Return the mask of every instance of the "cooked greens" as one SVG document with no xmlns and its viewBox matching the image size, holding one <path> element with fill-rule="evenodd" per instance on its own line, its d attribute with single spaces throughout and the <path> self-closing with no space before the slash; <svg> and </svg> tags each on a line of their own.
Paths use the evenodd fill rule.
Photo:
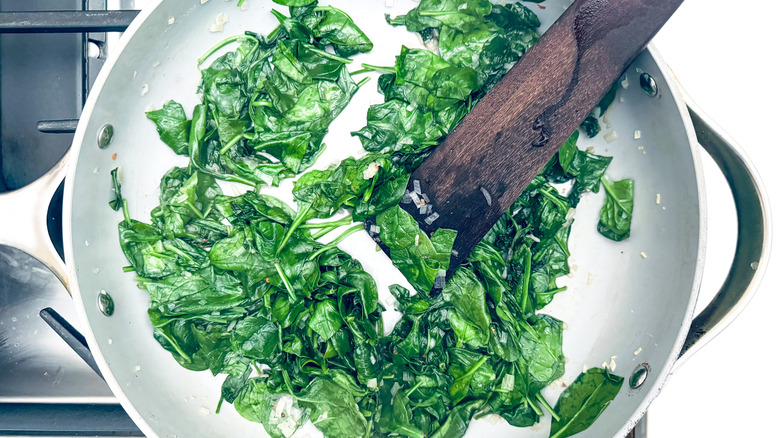
<svg viewBox="0 0 780 438">
<path fill-rule="evenodd" d="M 601 178 L 601 182 L 605 189 L 606 195 L 606 200 L 600 214 L 600 219 L 598 225 L 598 231 L 604 236 L 616 241 L 621 241 L 629 237 L 631 221 L 633 213 L 634 197 L 634 181 L 629 179 L 613 182 L 605 176 Z"/>
<path fill-rule="evenodd" d="M 215 59 L 208 67 L 201 70 L 202 80 L 198 90 L 203 96 L 202 103 L 195 108 L 192 119 L 188 120 L 181 105 L 172 101 L 165 104 L 162 109 L 147 113 L 147 117 L 155 123 L 162 140 L 177 154 L 189 156 L 192 167 L 217 178 L 252 185 L 277 185 L 281 179 L 293 177 L 312 165 L 324 148 L 323 139 L 331 122 L 343 111 L 359 87 L 352 79 L 346 67 L 351 61 L 347 56 L 371 50 L 373 46 L 362 31 L 342 12 L 333 8 L 311 6 L 291 8 L 291 17 L 272 11 L 281 24 L 267 38 L 250 32 L 229 38 L 211 49 L 199 61 L 200 65 L 222 48 L 230 44 L 238 44 L 237 48 Z M 337 54 L 328 53 L 327 48 L 333 48 Z M 292 2 L 296 6 L 311 3 Z"/>
<path fill-rule="evenodd" d="M 574 435 L 588 428 L 608 406 L 618 393 L 622 385 L 624 378 L 613 375 L 604 369 L 592 368 L 581 374 L 560 396 L 555 409 L 560 417 L 553 420 L 550 434 L 550 438 L 562 438 Z"/>
<path fill-rule="evenodd" d="M 273 0 L 290 7 L 289 16 L 272 10 L 280 25 L 266 37 L 249 32 L 229 38 L 201 58 L 201 64 L 227 44 L 239 44 L 202 70 L 201 101 L 189 119 L 181 105 L 172 101 L 146 116 L 156 124 L 161 140 L 176 153 L 190 158 L 189 167 L 171 169 L 160 182 L 160 197 L 149 224 L 131 219 L 115 171 L 113 208 L 123 210 L 124 219 L 119 225 L 120 243 L 140 286 L 152 298 L 149 313 L 156 339 L 184 368 L 226 375 L 220 395 L 246 419 L 260 423 L 275 438 L 288 437 L 309 420 L 328 437 L 360 436 L 463 437 L 472 418 L 496 413 L 518 428 L 532 426 L 547 412 L 554 418 L 552 437 L 564 437 L 587 428 L 617 393 L 623 380 L 604 371 L 589 371 L 570 386 L 553 409 L 540 391 L 564 374 L 563 322 L 540 312 L 562 290 L 556 280 L 570 272 L 568 240 L 575 206 L 585 191 L 596 191 L 604 184 L 608 197 L 598 230 L 614 239 L 628 237 L 633 192 L 625 181 L 611 183 L 604 174 L 612 159 L 579 150 L 576 131 L 445 284 L 456 232 L 441 229 L 429 237 L 398 204 L 420 201 L 406 190 L 411 173 L 539 37 L 537 15 L 520 3 L 494 5 L 486 0 L 424 0 L 406 15 L 387 20 L 422 34 L 425 41 L 438 43 L 439 52 L 404 47 L 392 67 L 364 65 L 362 72 L 380 72 L 378 87 L 386 102 L 370 107 L 366 126 L 354 133 L 368 153 L 359 158 L 348 158 L 329 169 L 301 174 L 294 185 L 295 210 L 278 199 L 259 193 L 259 187 L 298 175 L 317 161 L 328 127 L 358 89 L 346 67 L 352 55 L 372 50 L 373 44 L 344 11 L 309 0 Z M 388 248 L 394 265 L 406 276 L 414 291 L 395 285 L 389 289 L 402 319 L 385 335 L 376 281 L 336 245 L 372 218 L 370 233 Z M 224 196 L 217 180 L 244 183 L 255 187 L 241 196 Z M 554 183 L 572 183 L 567 195 L 560 194 Z M 343 233 L 324 244 L 321 238 L 338 229 Z M 350 215 L 335 218 L 341 209 Z"/>
</svg>

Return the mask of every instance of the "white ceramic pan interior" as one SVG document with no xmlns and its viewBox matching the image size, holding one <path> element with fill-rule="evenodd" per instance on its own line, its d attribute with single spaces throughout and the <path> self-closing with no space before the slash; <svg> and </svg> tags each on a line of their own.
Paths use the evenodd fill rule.
<svg viewBox="0 0 780 438">
<path fill-rule="evenodd" d="M 124 35 L 120 54 L 101 72 L 78 129 L 67 181 L 65 212 L 66 260 L 73 292 L 90 347 L 109 385 L 141 429 L 150 437 L 227 437 L 266 436 L 260 425 L 242 419 L 228 403 L 215 415 L 222 378 L 183 369 L 155 342 L 147 315 L 149 296 L 135 286 L 134 274 L 121 271 L 127 263 L 119 246 L 116 227 L 123 217 L 106 206 L 112 195 L 109 172 L 116 166 L 122 167 L 124 193 L 133 217 L 148 222 L 151 209 L 158 204 L 160 178 L 170 167 L 186 165 L 186 159 L 175 155 L 159 139 L 154 126 L 143 114 L 171 99 L 181 102 L 189 114 L 198 101 L 195 93 L 200 77 L 195 60 L 221 39 L 249 30 L 267 34 L 277 23 L 269 12 L 272 7 L 287 11 L 269 0 L 247 0 L 248 10 L 240 10 L 233 1 L 163 0 L 143 12 Z M 604 193 L 586 195 L 577 211 L 570 241 L 572 276 L 560 283 L 569 287 L 545 311 L 569 324 L 564 333 L 564 352 L 568 361 L 563 379 L 543 392 L 551 401 L 585 368 L 615 362 L 615 373 L 627 378 L 644 362 L 651 370 L 643 386 L 632 390 L 626 382 L 616 400 L 583 436 L 607 437 L 624 435 L 646 409 L 674 365 L 689 326 L 700 279 L 704 232 L 698 158 L 688 117 L 667 72 L 652 51 L 644 51 L 628 70 L 613 106 L 605 117 L 606 129 L 593 140 L 581 135 L 580 147 L 593 147 L 596 153 L 615 157 L 608 173 L 612 179 L 632 178 L 636 181 L 634 220 L 630 239 L 616 244 L 595 232 Z M 383 14 L 400 15 L 416 5 L 412 0 L 323 1 L 347 11 L 376 44 L 372 53 L 355 57 L 354 69 L 362 62 L 391 66 L 402 45 L 421 47 L 420 39 L 402 28 L 390 28 Z M 361 151 L 359 141 L 348 133 L 364 126 L 368 105 L 381 102 L 374 77 L 329 130 L 328 149 L 315 167 L 322 168 Z M 382 252 L 377 253 L 368 237 L 359 232 L 339 246 L 363 262 L 387 297 L 386 286 L 400 279 Z M 516 429 L 503 422 L 473 421 L 468 437 L 488 433 L 493 437 L 547 437 L 549 414 L 536 428 Z M 547 0 L 545 10 L 529 2 L 547 29 L 570 2 Z M 647 72 L 658 82 L 659 94 L 651 98 L 638 85 L 639 72 Z M 115 302 L 115 313 L 108 318 L 98 310 L 97 296 L 105 290 Z M 105 124 L 113 125 L 113 140 L 107 149 L 98 149 L 97 134 Z M 222 33 L 208 31 L 220 12 L 230 18 Z M 290 183 L 269 192 L 290 201 Z"/>
</svg>

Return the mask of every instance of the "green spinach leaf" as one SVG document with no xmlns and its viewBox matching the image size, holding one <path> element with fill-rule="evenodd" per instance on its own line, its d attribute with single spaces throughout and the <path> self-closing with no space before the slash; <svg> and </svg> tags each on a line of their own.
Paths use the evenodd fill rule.
<svg viewBox="0 0 780 438">
<path fill-rule="evenodd" d="M 634 197 L 634 181 L 629 179 L 613 182 L 606 177 L 602 177 L 601 182 L 605 188 L 606 196 L 606 201 L 601 211 L 598 226 L 599 233 L 612 240 L 619 241 L 627 239 L 630 235 L 631 222 L 633 213 Z"/>
<path fill-rule="evenodd" d="M 590 427 L 618 394 L 623 382 L 623 378 L 609 373 L 605 369 L 592 368 L 578 377 L 561 395 L 555 407 L 560 419 L 553 420 L 550 434 L 550 438 L 563 438 L 574 435 L 585 430 Z"/>
</svg>

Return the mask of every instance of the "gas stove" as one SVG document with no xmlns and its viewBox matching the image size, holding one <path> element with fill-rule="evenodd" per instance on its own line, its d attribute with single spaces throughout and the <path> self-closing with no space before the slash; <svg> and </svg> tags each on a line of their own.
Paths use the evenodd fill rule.
<svg viewBox="0 0 780 438">
<path fill-rule="evenodd" d="M 0 112 L 2 123 L 0 130 L 0 195 L 26 186 L 45 174 L 65 153 L 70 146 L 77 121 L 86 97 L 118 34 L 133 18 L 139 2 L 95 0 L 37 0 L 24 2 L 0 1 Z M 79 342 L 77 329 L 69 328 L 69 323 L 76 324 L 75 308 L 67 292 L 54 275 L 39 262 L 21 251 L 0 245 L 0 400 L 0 436 L 143 436 L 122 409 L 101 377 L 76 352 L 87 350 Z M 61 187 L 50 204 L 48 219 L 50 237 L 62 256 L 61 216 L 62 198 Z M 75 349 L 65 343 L 52 326 L 68 338 Z"/>
</svg>

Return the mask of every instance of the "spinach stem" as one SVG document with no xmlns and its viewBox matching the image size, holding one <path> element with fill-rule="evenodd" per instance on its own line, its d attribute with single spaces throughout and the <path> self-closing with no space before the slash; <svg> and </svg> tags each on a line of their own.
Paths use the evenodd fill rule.
<svg viewBox="0 0 780 438">
<path fill-rule="evenodd" d="M 128 202 L 125 198 L 122 201 L 122 209 L 125 222 L 129 225 L 131 223 L 131 219 L 129 213 Z"/>
<path fill-rule="evenodd" d="M 290 302 L 297 302 L 297 297 L 294 292 L 293 288 L 286 275 L 285 275 L 279 262 L 275 262 L 274 265 L 284 284 L 290 297 Z"/>
<path fill-rule="evenodd" d="M 312 239 L 316 240 L 326 235 L 340 227 L 341 226 L 333 226 L 335 227 L 331 227 L 323 229 L 322 229 L 314 234 L 312 235 Z M 347 225 L 351 224 L 351 220 L 349 223 L 343 225 Z"/>
<path fill-rule="evenodd" d="M 330 249 L 335 248 L 338 244 L 351 235 L 359 231 L 364 229 L 364 224 L 358 224 L 348 229 L 338 237 L 331 242 L 310 255 L 308 259 L 309 261 L 313 260 L 318 256 L 324 252 Z"/>
<path fill-rule="evenodd" d="M 459 378 L 458 379 L 458 380 L 470 377 L 486 362 L 488 358 L 487 356 L 484 356 L 481 358 L 471 366 L 465 374 Z"/>
<path fill-rule="evenodd" d="M 566 243 L 561 241 L 561 239 L 556 235 L 555 239 L 558 244 L 564 252 L 567 258 L 570 257 L 570 253 L 567 247 L 566 248 Z"/>
<path fill-rule="evenodd" d="M 286 369 L 282 369 L 282 372 L 283 380 L 285 384 L 286 385 L 290 395 L 296 399 L 300 399 L 294 393 L 288 373 Z"/>
<path fill-rule="evenodd" d="M 204 219 L 205 215 L 196 207 L 191 199 L 187 199 L 186 205 L 190 208 L 190 210 L 197 215 L 199 219 Z"/>
<path fill-rule="evenodd" d="M 378 179 L 376 174 L 372 179 L 372 181 L 371 185 L 368 190 L 364 193 L 363 198 L 363 202 L 367 203 L 369 200 L 371 196 L 376 185 L 377 179 Z"/>
<path fill-rule="evenodd" d="M 418 389 L 422 384 L 422 381 L 419 381 L 408 391 L 406 395 L 408 396 Z"/>
<path fill-rule="evenodd" d="M 526 251 L 524 261 L 523 284 L 520 307 L 522 312 L 525 313 L 528 300 L 531 271 L 531 252 L 529 247 L 525 247 Z"/>
<path fill-rule="evenodd" d="M 540 342 L 541 342 L 540 338 L 539 337 L 528 322 L 525 319 L 521 318 L 517 319 L 518 325 L 530 335 L 535 341 Z"/>
<path fill-rule="evenodd" d="M 537 296 L 543 296 L 554 295 L 558 293 L 563 292 L 567 290 L 567 287 L 563 286 L 565 287 L 562 287 L 551 290 L 541 293 L 537 293 Z"/>
<path fill-rule="evenodd" d="M 263 374 L 257 365 L 257 363 L 256 362 L 252 362 L 252 366 L 257 373 L 261 375 Z"/>
<path fill-rule="evenodd" d="M 312 229 L 335 228 L 345 225 L 348 225 L 352 223 L 352 217 L 347 217 L 342 219 L 334 221 L 327 222 L 311 223 L 305 223 L 298 227 L 301 229 Z"/>
<path fill-rule="evenodd" d="M 540 193 L 554 203 L 564 215 L 568 212 L 569 206 L 564 203 L 559 197 L 549 191 L 550 189 L 545 188 L 539 190 Z"/>
<path fill-rule="evenodd" d="M 254 43 L 255 47 L 253 50 L 259 47 L 259 40 L 255 37 L 250 35 L 242 34 L 238 34 L 230 37 L 220 42 L 211 48 L 202 56 L 198 60 L 197 66 L 202 65 L 207 59 L 220 49 L 234 42 L 239 41 L 245 41 L 250 40 Z"/>
<path fill-rule="evenodd" d="M 197 264 L 193 257 L 173 245 L 173 244 L 165 242 L 163 245 L 165 249 L 193 263 Z"/>
<path fill-rule="evenodd" d="M 349 73 L 351 76 L 368 73 L 372 72 L 373 70 L 364 69 L 364 68 Z"/>
<path fill-rule="evenodd" d="M 175 340 L 172 339 L 165 331 L 161 330 L 159 332 L 162 337 L 174 348 L 179 355 L 189 361 L 191 360 L 191 357 L 184 352 Z"/>
<path fill-rule="evenodd" d="M 393 67 L 387 67 L 377 66 L 365 63 L 364 63 L 360 65 L 364 68 L 363 69 L 369 72 L 377 72 L 395 74 L 397 70 Z"/>
<path fill-rule="evenodd" d="M 543 414 L 543 412 L 537 405 L 533 400 L 526 398 L 527 403 L 536 414 L 537 415 L 541 417 Z"/>
<path fill-rule="evenodd" d="M 365 77 L 355 85 L 359 88 L 360 88 L 371 80 L 370 79 L 369 77 Z"/>
<path fill-rule="evenodd" d="M 406 25 L 406 15 L 400 15 L 394 18 L 388 18 L 388 23 L 392 26 Z"/>
<path fill-rule="evenodd" d="M 278 249 L 276 255 L 280 254 L 282 250 L 286 245 L 291 237 L 293 232 L 304 222 L 309 211 L 310 211 L 313 205 L 309 204 L 303 210 L 298 212 L 287 233 L 284 237 Z"/>
<path fill-rule="evenodd" d="M 219 414 L 221 409 L 222 404 L 224 400 L 224 396 L 221 395 L 216 408 L 215 410 L 215 414 Z"/>
<path fill-rule="evenodd" d="M 134 272 L 135 270 L 135 268 L 131 266 L 126 266 L 124 267 L 123 268 L 123 272 L 127 273 L 128 272 Z"/>
<path fill-rule="evenodd" d="M 542 405 L 552 416 L 555 420 L 556 421 L 560 421 L 560 417 L 554 410 L 547 401 L 541 394 L 542 393 L 537 392 L 536 394 L 536 398 Z"/>
<path fill-rule="evenodd" d="M 228 152 L 228 150 L 242 139 L 246 135 L 243 133 L 236 136 L 232 139 L 220 150 L 219 155 L 223 155 Z"/>
</svg>

